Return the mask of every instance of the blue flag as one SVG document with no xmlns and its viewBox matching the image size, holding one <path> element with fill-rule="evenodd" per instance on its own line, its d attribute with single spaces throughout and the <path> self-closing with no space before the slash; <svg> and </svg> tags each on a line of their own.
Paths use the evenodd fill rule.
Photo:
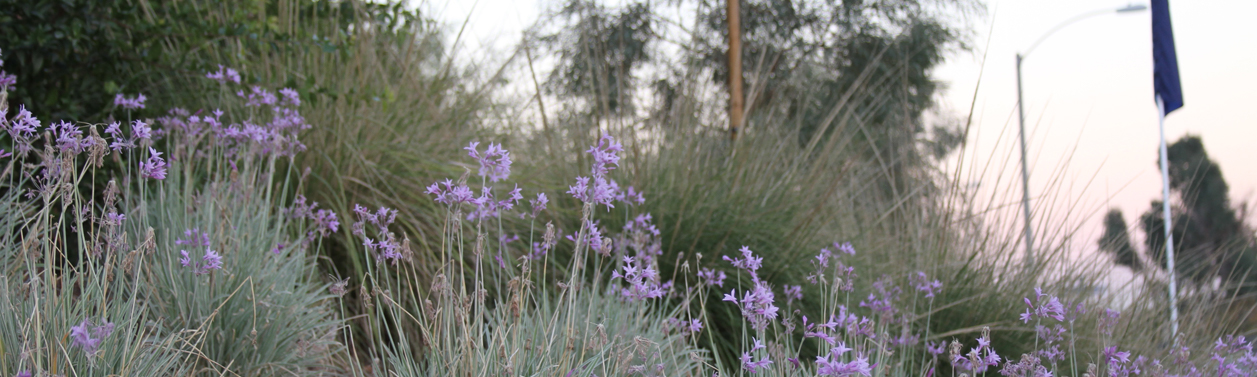
<svg viewBox="0 0 1257 377">
<path fill-rule="evenodd" d="M 1183 106 L 1182 94 L 1170 16 L 1168 0 L 1151 0 L 1154 70 L 1154 84 L 1156 96 L 1160 97 L 1164 106 L 1164 115 L 1169 113 Z"/>
</svg>

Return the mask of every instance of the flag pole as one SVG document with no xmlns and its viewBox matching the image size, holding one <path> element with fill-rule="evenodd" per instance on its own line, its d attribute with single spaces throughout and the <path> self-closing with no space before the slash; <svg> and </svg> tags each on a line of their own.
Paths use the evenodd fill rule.
<svg viewBox="0 0 1257 377">
<path fill-rule="evenodd" d="M 1168 170 L 1168 157 L 1164 125 L 1165 115 L 1165 106 L 1161 96 L 1157 94 L 1156 101 L 1158 109 L 1160 132 L 1160 158 L 1163 188 L 1163 214 L 1166 244 L 1167 268 L 1169 275 L 1169 291 L 1172 338 L 1176 337 L 1178 328 L 1178 316 L 1176 284 L 1176 276 L 1172 229 L 1172 220 L 1170 208 L 1170 188 Z"/>
</svg>

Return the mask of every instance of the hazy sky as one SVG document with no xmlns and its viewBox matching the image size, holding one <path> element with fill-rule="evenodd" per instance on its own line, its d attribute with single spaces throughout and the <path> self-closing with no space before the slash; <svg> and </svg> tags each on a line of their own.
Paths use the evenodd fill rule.
<svg viewBox="0 0 1257 377">
<path fill-rule="evenodd" d="M 1158 128 L 1156 109 L 1153 99 L 1150 17 L 1149 11 L 1127 14 L 1105 14 L 1077 22 L 1048 37 L 1024 62 L 1023 75 L 1031 170 L 1031 191 L 1037 201 L 1046 203 L 1045 192 L 1059 196 L 1053 209 L 1058 215 L 1066 211 L 1065 203 L 1080 203 L 1070 214 L 1082 222 L 1082 236 L 1073 242 L 1081 251 L 1093 249 L 1103 211 L 1107 206 L 1121 207 L 1132 225 L 1153 199 L 1160 197 L 1160 177 L 1157 165 Z M 1172 142 L 1187 133 L 1199 135 L 1231 186 L 1232 199 L 1243 200 L 1257 196 L 1257 125 L 1251 110 L 1257 98 L 1257 30 L 1252 27 L 1257 0 L 1179 0 L 1170 2 L 1185 104 L 1166 119 L 1167 139 Z M 969 164 L 1007 163 L 1006 168 L 974 179 L 981 182 L 979 190 L 1020 189 L 1016 153 L 1016 108 L 1015 53 L 1024 49 L 1057 24 L 1085 12 L 1124 6 L 1128 2 L 1107 0 L 989 1 L 987 17 L 972 20 L 974 52 L 956 52 L 933 74 L 950 88 L 939 99 L 943 110 L 962 116 L 968 113 L 985 54 L 987 59 L 974 109 Z M 435 1 L 429 3 L 447 23 L 457 26 L 470 15 L 464 42 L 473 50 L 489 46 L 504 48 L 519 40 L 519 31 L 533 23 L 549 2 L 532 0 Z"/>
</svg>

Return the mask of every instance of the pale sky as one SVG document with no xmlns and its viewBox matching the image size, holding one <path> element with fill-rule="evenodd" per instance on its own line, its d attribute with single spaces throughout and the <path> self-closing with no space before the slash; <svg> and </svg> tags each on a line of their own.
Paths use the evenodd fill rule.
<svg viewBox="0 0 1257 377">
<path fill-rule="evenodd" d="M 1161 197 L 1160 173 L 1157 167 L 1158 128 L 1156 109 L 1153 101 L 1150 11 L 1099 15 L 1067 26 L 1044 41 L 1022 65 L 1031 170 L 1030 190 L 1036 201 L 1046 201 L 1045 192 L 1060 196 L 1052 210 L 1058 216 L 1068 210 L 1064 203 L 1080 203 L 1069 216 L 1081 222 L 1082 232 L 1072 243 L 1081 252 L 1093 250 L 1105 207 L 1119 206 L 1132 226 L 1152 199 Z M 1250 108 L 1257 99 L 1257 31 L 1252 26 L 1257 0 L 1172 0 L 1170 4 L 1185 105 L 1166 119 L 1167 140 L 1172 142 L 1187 133 L 1201 135 L 1210 156 L 1218 162 L 1231 188 L 1232 200 L 1257 199 L 1257 123 Z M 938 98 L 942 110 L 961 116 L 968 114 L 984 53 L 988 59 L 977 96 L 971 133 L 969 163 L 1007 162 L 1002 178 L 991 174 L 973 179 L 981 182 L 979 190 L 1020 190 L 1016 153 L 1016 118 L 1015 53 L 1024 49 L 1054 26 L 1081 13 L 1127 5 L 1123 0 L 987 0 L 987 17 L 972 20 L 974 53 L 955 53 L 933 74 L 950 88 Z M 468 19 L 463 43 L 471 50 L 495 49 L 502 52 L 519 40 L 520 31 L 534 22 L 549 2 L 533 0 L 432 1 L 425 5 L 455 29 Z M 1071 152 L 1072 156 L 1062 173 L 1058 170 Z M 1056 189 L 1048 186 L 1054 178 L 1060 180 Z M 1020 200 L 1019 191 L 1009 199 Z M 1131 3 L 1148 5 L 1147 0 Z"/>
</svg>

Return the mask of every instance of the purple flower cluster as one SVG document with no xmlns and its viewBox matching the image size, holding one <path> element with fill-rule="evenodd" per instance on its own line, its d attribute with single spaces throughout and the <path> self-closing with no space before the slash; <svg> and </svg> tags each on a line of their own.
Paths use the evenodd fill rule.
<svg viewBox="0 0 1257 377">
<path fill-rule="evenodd" d="M 923 271 L 919 271 L 909 276 L 910 284 L 919 292 L 925 293 L 924 297 L 934 299 L 936 292 L 942 288 L 941 282 L 936 279 L 931 281 Z"/>
<path fill-rule="evenodd" d="M 681 319 L 673 318 L 669 317 L 665 323 L 665 330 L 677 329 L 682 333 L 698 333 L 703 327 L 702 322 L 698 319 L 692 319 L 688 321 Z"/>
<path fill-rule="evenodd" d="M 120 93 L 119 93 L 115 96 L 114 105 L 128 110 L 132 110 L 145 108 L 146 97 L 142 94 L 138 94 L 134 97 L 127 97 Z"/>
<path fill-rule="evenodd" d="M 1217 340 L 1210 360 L 1217 364 L 1217 377 L 1250 377 L 1257 376 L 1257 354 L 1254 353 L 1253 344 L 1243 336 L 1228 335 Z"/>
<path fill-rule="evenodd" d="M 757 270 L 762 267 L 763 257 L 755 257 L 753 252 L 747 246 L 743 246 L 738 250 L 742 254 L 742 258 L 731 258 L 728 256 L 722 256 L 722 259 L 731 263 L 734 267 L 748 271 L 753 276 L 757 276 Z"/>
<path fill-rule="evenodd" d="M 1020 319 L 1025 323 L 1035 319 L 1050 318 L 1059 321 L 1065 321 L 1065 310 L 1064 306 L 1057 297 L 1046 294 L 1044 294 L 1040 288 L 1035 288 L 1036 296 L 1033 304 L 1030 298 L 1024 298 L 1024 302 L 1028 307 L 1025 313 L 1021 314 Z"/>
<path fill-rule="evenodd" d="M 1111 336 L 1120 318 L 1120 312 L 1112 309 L 1106 309 L 1103 316 L 1100 317 L 1098 323 L 1098 328 L 1101 334 L 1107 336 Z"/>
<path fill-rule="evenodd" d="M 500 144 L 490 143 L 484 153 L 478 151 L 479 142 L 471 142 L 468 146 L 463 149 L 468 151 L 468 155 L 479 162 L 480 165 L 479 176 L 488 178 L 490 182 L 497 182 L 505 179 L 509 177 L 512 162 L 508 151 L 502 148 Z"/>
<path fill-rule="evenodd" d="M 98 351 L 102 341 L 112 333 L 115 327 L 113 323 L 102 321 L 102 324 L 94 327 L 92 322 L 86 319 L 78 325 L 71 327 L 70 336 L 73 345 L 79 347 L 88 355 L 93 355 Z"/>
<path fill-rule="evenodd" d="M 983 336 L 977 339 L 978 346 L 970 350 L 966 357 L 958 354 L 953 355 L 951 362 L 957 368 L 979 374 L 985 372 L 988 368 L 998 366 L 1001 361 L 1001 357 L 990 347 L 990 342 L 989 335 L 984 333 Z"/>
<path fill-rule="evenodd" d="M 587 203 L 601 204 L 609 209 L 614 207 L 613 202 L 618 196 L 623 197 L 619 192 L 619 186 L 612 180 L 606 178 L 606 174 L 617 167 L 620 158 L 618 153 L 623 151 L 621 144 L 617 142 L 609 135 L 604 135 L 597 144 L 586 151 L 593 156 L 594 161 L 591 168 L 591 177 L 576 177 L 577 184 L 569 187 L 568 193 L 580 200 Z"/>
<path fill-rule="evenodd" d="M 191 268 L 195 274 L 199 275 L 208 273 L 212 270 L 217 270 L 222 268 L 222 258 L 220 254 L 211 248 L 211 242 L 208 234 L 199 230 L 198 228 L 186 229 L 183 238 L 176 239 L 175 244 L 189 248 L 204 248 L 204 251 L 199 261 L 195 261 L 187 250 L 180 250 L 181 257 L 179 261 L 182 266 L 186 268 Z"/>
<path fill-rule="evenodd" d="M 697 274 L 698 277 L 701 283 L 708 286 L 713 286 L 722 287 L 724 281 L 727 277 L 726 272 L 709 268 L 701 268 Z"/>
<path fill-rule="evenodd" d="M 219 65 L 219 70 L 216 72 L 206 72 L 206 78 L 217 81 L 221 84 L 225 84 L 229 82 L 237 84 L 241 83 L 241 78 L 239 74 L 236 70 Z"/>
<path fill-rule="evenodd" d="M 271 106 L 270 119 L 257 119 L 250 117 L 237 123 L 229 123 L 222 118 L 224 113 L 220 110 L 214 110 L 210 114 L 192 113 L 180 108 L 169 109 L 168 115 L 157 119 L 165 128 L 182 136 L 184 145 L 196 145 L 203 140 L 209 140 L 205 148 L 221 147 L 225 156 L 234 157 L 242 154 L 292 156 L 307 148 L 298 138 L 300 132 L 312 128 L 296 108 L 302 104 L 297 91 L 287 88 L 281 89 L 282 99 L 264 88 L 254 86 L 247 94 L 243 89 L 236 93 L 248 107 Z M 238 83 L 240 75 L 231 69 L 220 67 L 220 71 L 207 73 L 206 77 L 224 84 Z M 199 153 L 209 153 L 205 149 Z"/>
<path fill-rule="evenodd" d="M 535 199 L 529 200 L 532 209 L 530 213 L 521 213 L 520 216 L 521 219 L 525 217 L 525 216 L 529 216 L 534 219 L 542 212 L 546 209 L 549 202 L 547 196 L 543 193 L 538 193 Z"/>
<path fill-rule="evenodd" d="M 355 203 L 353 211 L 358 220 L 351 227 L 353 234 L 363 238 L 363 245 L 367 252 L 374 255 L 378 264 L 388 260 L 395 265 L 404 257 L 402 244 L 396 238 L 394 234 L 388 230 L 388 226 L 395 221 L 398 211 L 385 207 L 379 207 L 375 212 Z M 380 240 L 374 240 L 367 235 L 367 225 L 373 225 Z"/>
<path fill-rule="evenodd" d="M 326 209 L 316 209 L 318 206 L 318 202 L 314 202 L 308 203 L 307 198 L 299 194 L 294 199 L 293 206 L 283 210 L 289 217 L 295 220 L 308 219 L 313 222 L 313 229 L 308 232 L 302 241 L 307 243 L 317 238 L 325 237 L 330 234 L 337 232 L 340 225 L 337 214 L 333 211 Z"/>
<path fill-rule="evenodd" d="M 744 291 L 742 297 L 738 298 L 736 289 L 724 295 L 723 300 L 739 305 L 744 318 L 749 321 L 755 330 L 764 330 L 778 315 L 779 308 L 774 304 L 775 296 L 769 285 L 758 277 L 757 271 L 762 265 L 762 258 L 754 256 L 753 252 L 748 247 L 744 246 L 740 250 L 743 258 L 733 259 L 726 256 L 723 258 L 738 268 L 746 270 L 751 274 L 753 285 L 751 289 Z"/>
<path fill-rule="evenodd" d="M 855 251 L 849 242 L 841 243 L 835 242 L 831 245 L 837 252 L 831 250 L 827 247 L 821 249 L 817 256 L 810 262 L 815 266 L 815 271 L 806 277 L 809 283 L 814 284 L 819 284 L 826 281 L 825 272 L 831 265 L 831 260 L 837 261 L 835 273 L 839 275 L 843 278 L 843 284 L 837 288 L 849 292 L 855 289 L 851 279 L 855 277 L 854 268 L 843 264 L 839 259 L 841 254 L 854 255 Z"/>
<path fill-rule="evenodd" d="M 41 126 L 41 122 L 29 111 L 23 105 L 19 105 L 18 113 L 15 117 L 6 122 L 4 118 L 5 113 L 0 113 L 0 128 L 4 129 L 12 139 L 17 155 L 24 156 L 35 148 L 31 145 L 38 137 L 37 131 Z"/>
<path fill-rule="evenodd" d="M 239 89 L 236 94 L 239 98 L 244 99 L 246 107 L 276 106 L 281 105 L 280 98 L 268 90 L 259 86 L 251 86 L 249 93 Z M 297 106 L 299 102 L 293 103 L 284 103 L 287 105 Z"/>
<path fill-rule="evenodd" d="M 783 294 L 787 299 L 787 305 L 791 305 L 794 300 L 798 300 L 802 301 L 803 297 L 802 288 L 800 285 L 793 285 L 795 286 L 786 285 L 783 289 Z"/>
<path fill-rule="evenodd" d="M 769 365 L 773 363 L 770 359 L 764 358 L 754 362 L 751 353 L 761 349 L 766 348 L 762 342 L 757 339 L 753 339 L 753 346 L 749 352 L 744 352 L 741 357 L 740 360 L 743 369 L 751 373 L 757 373 L 762 369 L 766 369 Z"/>
<path fill-rule="evenodd" d="M 116 152 L 120 152 L 125 149 L 128 150 L 134 148 L 141 142 L 151 140 L 153 133 L 151 127 L 145 122 L 141 120 L 136 120 L 131 123 L 131 136 L 126 138 L 121 129 L 121 123 L 117 122 L 113 122 L 107 126 L 105 131 L 113 140 L 109 147 Z"/>
<path fill-rule="evenodd" d="M 510 211 L 523 198 L 521 189 L 517 186 L 507 193 L 507 197 L 500 201 L 496 200 L 491 187 L 482 187 L 482 192 L 480 196 L 471 200 L 471 204 L 475 204 L 475 209 L 469 212 L 466 218 L 471 221 L 501 217 L 501 211 Z"/>
<path fill-rule="evenodd" d="M 0 69 L 0 91 L 7 91 L 11 87 L 16 85 L 17 80 L 15 75 L 10 74 Z M 4 64 L 4 60 L 0 59 L 0 68 L 2 68 Z"/>
<path fill-rule="evenodd" d="M 628 286 L 621 289 L 621 295 L 627 300 L 631 302 L 662 297 L 666 293 L 660 283 L 660 276 L 653 266 L 645 265 L 640 262 L 635 263 L 635 258 L 628 256 L 623 256 L 624 265 L 620 268 L 624 269 L 622 274 L 619 269 L 612 271 L 611 279 L 613 280 L 622 278 Z"/>
<path fill-rule="evenodd" d="M 91 138 L 84 138 L 81 130 L 76 126 L 68 122 L 62 121 L 53 124 L 49 129 L 55 138 L 55 143 L 60 152 L 66 154 L 76 154 L 81 153 L 86 150 L 94 144 L 95 140 Z"/>
<path fill-rule="evenodd" d="M 616 200 L 631 206 L 644 204 L 645 200 L 642 192 L 636 191 L 634 187 L 630 186 L 616 194 Z"/>
<path fill-rule="evenodd" d="M 140 167 L 140 176 L 144 178 L 149 178 L 163 181 L 166 176 L 166 163 L 164 159 L 160 157 L 162 153 L 155 150 L 154 148 L 150 147 L 149 149 L 150 155 L 146 161 L 141 162 Z"/>
<path fill-rule="evenodd" d="M 426 193 L 430 195 L 434 195 L 436 202 L 448 205 L 471 203 L 475 200 L 474 194 L 470 188 L 464 184 L 455 185 L 453 181 L 448 178 L 443 181 L 435 183 L 427 187 Z"/>
<path fill-rule="evenodd" d="M 902 292 L 900 288 L 892 283 L 888 276 L 884 276 L 873 284 L 874 293 L 870 293 L 866 300 L 860 301 L 859 306 L 869 308 L 875 313 L 886 318 L 892 318 L 899 312 L 895 304 Z"/>
<path fill-rule="evenodd" d="M 845 377 L 858 375 L 871 376 L 872 369 L 867 356 L 859 355 L 849 362 L 842 362 L 842 355 L 853 350 L 847 347 L 844 343 L 838 342 L 836 346 L 831 348 L 829 354 L 822 356 L 817 356 L 816 362 L 817 366 L 817 373 L 822 376 L 834 376 Z"/>
</svg>

